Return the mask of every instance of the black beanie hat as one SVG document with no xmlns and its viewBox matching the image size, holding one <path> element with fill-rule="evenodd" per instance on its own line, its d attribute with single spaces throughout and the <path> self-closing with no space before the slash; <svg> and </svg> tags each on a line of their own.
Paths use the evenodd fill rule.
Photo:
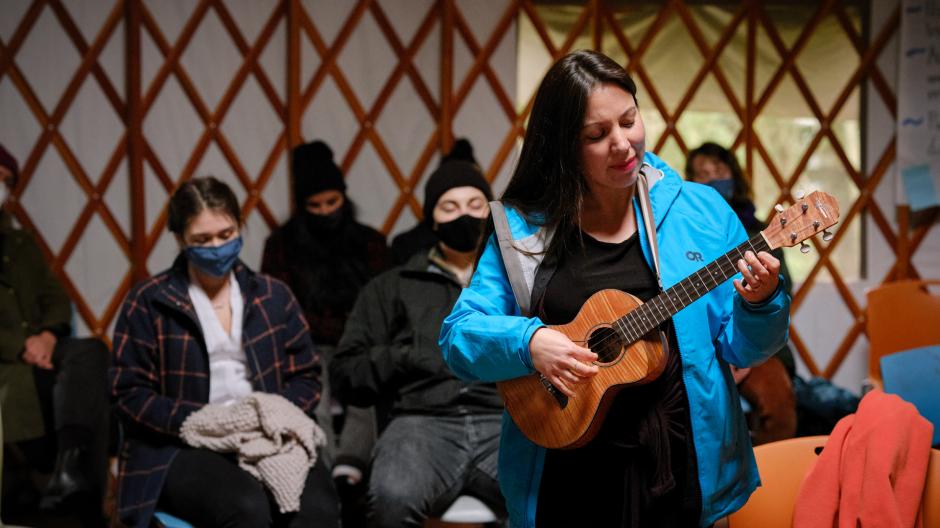
<svg viewBox="0 0 940 528">
<path fill-rule="evenodd" d="M 337 190 L 345 193 L 346 186 L 341 169 L 334 163 L 332 150 L 322 141 L 317 140 L 313 142 L 296 146 L 292 153 L 292 171 L 294 179 L 294 196 L 297 204 L 303 204 L 308 196 L 327 190 Z"/>
<path fill-rule="evenodd" d="M 492 200 L 492 191 L 479 166 L 472 162 L 460 160 L 450 160 L 441 164 L 430 177 L 425 186 L 425 197 L 423 207 L 424 218 L 426 222 L 433 223 L 433 210 L 441 196 L 452 188 L 468 186 L 477 188 L 486 196 L 487 200 Z"/>
</svg>

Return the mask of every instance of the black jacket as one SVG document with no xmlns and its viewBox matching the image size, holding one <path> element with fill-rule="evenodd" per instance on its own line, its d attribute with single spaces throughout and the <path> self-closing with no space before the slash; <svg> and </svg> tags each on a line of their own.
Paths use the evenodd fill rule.
<svg viewBox="0 0 940 528">
<path fill-rule="evenodd" d="M 315 234 L 310 232 L 304 222 L 304 213 L 298 213 L 270 235 L 265 244 L 261 271 L 286 283 L 299 301 L 310 328 L 311 337 L 316 345 L 336 345 L 342 334 L 346 318 L 361 288 L 369 280 L 390 267 L 389 257 L 384 235 L 373 229 L 355 221 L 349 212 L 337 231 Z"/>
<path fill-rule="evenodd" d="M 453 275 L 436 265 L 427 252 L 415 255 L 404 265 L 381 274 L 365 286 L 347 320 L 345 330 L 329 367 L 329 374 L 334 394 L 346 404 L 361 406 L 375 405 L 392 414 L 458 415 L 502 412 L 503 405 L 494 384 L 462 381 L 451 373 L 444 362 L 438 343 L 441 324 L 452 308 L 461 292 L 461 287 Z"/>
<path fill-rule="evenodd" d="M 393 239 L 390 248 L 390 252 L 396 265 L 402 265 L 407 263 L 411 257 L 418 253 L 426 253 L 438 243 L 438 238 L 428 221 L 422 221 L 413 228 L 398 235 Z"/>
</svg>

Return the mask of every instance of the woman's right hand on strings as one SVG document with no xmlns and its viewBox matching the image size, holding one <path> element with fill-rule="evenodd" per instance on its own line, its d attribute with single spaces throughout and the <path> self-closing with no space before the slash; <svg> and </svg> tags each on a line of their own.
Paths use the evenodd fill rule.
<svg viewBox="0 0 940 528">
<path fill-rule="evenodd" d="M 586 382 L 598 373 L 598 367 L 591 363 L 599 357 L 589 349 L 576 345 L 566 336 L 560 332 L 547 327 L 542 327 L 534 333 L 529 345 L 530 356 L 534 367 L 540 373 L 569 398 L 577 396 L 574 389 L 578 385 Z"/>
</svg>

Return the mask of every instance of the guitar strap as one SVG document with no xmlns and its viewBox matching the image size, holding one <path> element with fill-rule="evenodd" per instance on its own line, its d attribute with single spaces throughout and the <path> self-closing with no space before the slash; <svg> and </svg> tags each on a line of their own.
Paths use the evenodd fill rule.
<svg viewBox="0 0 940 528">
<path fill-rule="evenodd" d="M 641 211 L 643 223 L 647 233 L 654 266 L 653 270 L 657 280 L 660 292 L 664 290 L 660 272 L 658 248 L 655 220 L 652 213 L 652 208 L 649 195 L 650 191 L 649 176 L 657 177 L 656 180 L 662 177 L 662 173 L 656 169 L 645 163 L 641 166 L 636 187 L 639 194 Z M 661 325 L 659 329 L 660 338 L 664 354 L 670 354 L 670 344 L 668 336 Z M 647 173 L 655 171 L 651 176 Z"/>
<path fill-rule="evenodd" d="M 503 203 L 494 200 L 490 202 L 490 207 L 501 255 L 515 299 L 523 315 L 530 316 L 531 288 L 524 273 L 522 260 L 519 251 L 515 246 Z M 658 247 L 654 220 L 649 196 L 650 180 L 657 181 L 662 177 L 662 173 L 645 162 L 641 167 L 637 183 L 643 223 L 650 245 L 655 274 L 661 291 L 662 283 L 659 266 Z M 545 242 L 546 248 L 549 243 Z"/>
<path fill-rule="evenodd" d="M 502 258 L 506 269 L 509 281 L 517 303 L 520 307 L 522 314 L 529 316 L 530 288 L 526 281 L 518 251 L 514 248 L 512 236 L 503 204 L 499 201 L 494 200 L 489 203 Z"/>
<path fill-rule="evenodd" d="M 643 223 L 647 233 L 654 266 L 654 272 L 656 276 L 660 290 L 663 291 L 662 279 L 661 279 L 655 223 L 652 212 L 652 208 L 649 196 L 650 187 L 647 175 L 647 171 L 653 171 L 657 170 L 647 164 L 643 164 L 640 169 L 637 182 L 637 189 L 639 194 L 641 211 Z"/>
</svg>

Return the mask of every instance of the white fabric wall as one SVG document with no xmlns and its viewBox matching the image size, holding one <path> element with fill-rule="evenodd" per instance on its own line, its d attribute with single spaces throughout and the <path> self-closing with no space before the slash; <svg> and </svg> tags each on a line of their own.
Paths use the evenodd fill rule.
<svg viewBox="0 0 940 528">
<path fill-rule="evenodd" d="M 144 136 L 170 178 L 176 181 L 191 158 L 198 160 L 194 175 L 214 175 L 229 183 L 243 202 L 247 194 L 216 142 L 211 142 L 203 155 L 194 157 L 194 148 L 206 128 L 175 75 L 170 74 L 143 123 Z M 21 200 L 25 210 L 56 255 L 89 199 L 67 169 L 57 148 L 47 148 Z M 96 80 L 87 79 L 57 130 L 94 184 L 124 135 L 123 118 L 110 106 Z M 50 115 L 82 59 L 50 8 L 46 7 L 14 60 Z M 256 180 L 285 125 L 251 74 L 218 126 L 252 180 Z M 129 261 L 98 215 L 94 213 L 64 269 L 98 318 L 102 315 L 129 267 Z M 215 10 L 209 10 L 179 61 L 209 112 L 214 112 L 243 59 Z M 375 126 L 402 173 L 408 176 L 437 125 L 406 75 L 398 84 Z M 398 60 L 371 13 L 365 13 L 337 60 L 360 104 L 368 111 Z M 510 124 L 481 75 L 454 120 L 453 133 L 473 141 L 480 164 L 487 168 Z M 360 124 L 329 75 L 301 119 L 304 140 L 323 139 L 332 145 L 337 163 L 341 163 Z M 380 229 L 399 192 L 368 140 L 346 175 L 351 199 L 358 205 L 360 221 Z M 0 141 L 24 164 L 42 130 L 8 75 L 0 80 Z M 325 41 L 330 46 L 356 3 L 348 0 L 303 0 L 302 4 Z M 279 3 L 275 0 L 225 0 L 225 4 L 250 47 Z M 434 0 L 382 0 L 378 2 L 406 47 Z M 285 20 L 280 21 L 259 62 L 282 102 L 286 102 L 287 37 Z M 144 2 L 172 47 L 197 4 L 188 0 L 148 0 Z M 508 0 L 458 0 L 457 5 L 481 43 L 487 41 Z M 65 6 L 89 43 L 95 39 L 110 11 L 116 8 L 116 0 L 69 0 Z M 413 62 L 439 106 L 441 27 L 437 21 Z M 288 155 L 283 151 L 261 196 L 279 222 L 290 215 Z M 130 235 L 129 173 L 123 160 L 103 198 L 126 237 Z M 98 60 L 118 93 L 124 98 L 124 30 L 122 18 Z M 507 32 L 489 63 L 511 94 L 515 92 L 515 31 Z M 146 218 L 149 234 L 169 197 L 150 164 L 144 163 Z M 256 210 L 246 217 L 244 261 L 257 268 L 269 227 Z M 165 60 L 148 31 L 142 30 L 142 70 L 145 96 Z M 0 18 L 0 38 L 9 43 L 31 0 L 4 0 L 4 16 Z M 173 237 L 164 230 L 147 263 L 151 274 L 167 268 L 179 250 Z M 301 84 L 305 87 L 320 64 L 320 57 L 306 36 L 301 37 Z M 473 60 L 459 35 L 455 35 L 454 90 L 463 80 Z M 406 207 L 391 234 L 413 227 L 415 216 Z M 420 203 L 423 198 L 423 181 L 438 165 L 436 153 L 415 193 Z M 496 186 L 504 186 L 511 162 L 500 173 Z M 87 334 L 91 329 L 77 316 L 78 334 Z"/>
<path fill-rule="evenodd" d="M 87 79 L 58 128 L 66 150 L 74 155 L 93 184 L 98 182 L 111 155 L 119 148 L 123 132 L 122 117 L 111 107 L 96 79 Z M 38 161 L 35 173 L 22 198 L 23 207 L 56 254 L 89 200 L 66 168 L 60 148 L 49 147 Z M 49 7 L 45 7 L 14 62 L 31 85 L 46 114 L 52 113 L 81 59 Z M 97 315 L 101 316 L 130 264 L 98 213 L 79 228 L 86 230 L 64 267 L 67 274 Z M 144 120 L 144 135 L 172 179 L 179 177 L 205 127 L 172 74 Z M 254 76 L 250 76 L 219 126 L 252 180 L 257 178 L 284 124 L 266 98 Z M 213 111 L 242 60 L 214 10 L 210 10 L 180 61 L 206 105 Z M 409 175 L 436 124 L 406 76 L 400 81 L 375 127 L 402 173 Z M 398 60 L 370 13 L 366 13 L 337 60 L 361 105 L 368 110 Z M 824 367 L 853 321 L 831 282 L 818 281 L 795 319 L 802 335 L 820 367 Z M 481 165 L 488 168 L 510 125 L 482 75 L 454 119 L 454 134 L 472 139 Z M 358 204 L 361 221 L 380 228 L 399 192 L 368 140 L 347 173 L 350 197 Z M 304 139 L 322 138 L 332 145 L 340 163 L 360 126 L 333 79 L 329 76 L 300 121 Z M 43 130 L 7 74 L 0 79 L 0 141 L 24 164 Z M 858 305 L 865 306 L 865 290 L 879 282 L 894 262 L 894 253 L 871 220 L 867 219 L 867 278 L 849 284 Z M 870 170 L 895 132 L 892 116 L 873 89 L 867 98 L 866 165 Z M 379 0 L 402 42 L 406 47 L 434 0 Z M 332 43 L 355 3 L 347 0 L 303 0 L 325 42 Z M 509 0 L 457 0 L 457 5 L 481 44 L 486 41 Z M 281 21 L 259 61 L 281 100 L 286 99 L 286 23 Z M 276 5 L 276 0 L 225 1 L 242 34 L 252 44 Z M 65 4 L 87 42 L 93 41 L 116 2 L 112 0 L 71 0 Z M 174 42 L 196 3 L 185 0 L 147 0 L 146 4 L 169 41 Z M 126 163 L 121 162 L 102 198 L 126 237 L 130 233 L 129 188 Z M 433 98 L 440 98 L 440 26 L 437 22 L 414 60 Z M 117 93 L 124 97 L 124 27 L 118 23 L 98 61 Z M 280 222 L 289 216 L 287 156 L 282 154 L 261 196 Z M 506 34 L 489 62 L 510 96 L 516 94 L 516 28 Z M 857 391 L 867 369 L 867 341 L 860 338 L 834 379 L 841 386 Z M 219 148 L 212 142 L 197 164 L 196 175 L 213 174 L 229 182 L 242 200 L 246 194 Z M 934 229 L 913 260 L 923 277 L 940 277 L 940 230 Z M 257 211 L 247 217 L 245 260 L 257 268 L 268 227 Z M 146 219 L 150 231 L 168 196 L 149 165 L 145 164 Z M 143 37 L 142 65 L 145 94 L 164 59 L 145 30 Z M 0 38 L 8 43 L 30 0 L 4 0 L 4 15 L 0 20 Z M 174 240 L 165 231 L 147 262 L 151 274 L 166 268 L 178 251 Z M 893 168 L 880 185 L 874 198 L 894 225 L 896 176 Z M 460 85 L 473 60 L 459 35 L 455 37 L 454 88 Z M 308 38 L 302 38 L 301 82 L 305 86 L 321 62 Z M 877 34 L 898 0 L 872 0 L 872 36 Z M 896 39 L 878 59 L 881 70 L 892 87 L 896 82 Z M 512 154 L 494 183 L 497 193 L 503 188 L 516 157 Z M 408 228 L 416 221 L 407 207 L 393 228 L 393 234 Z M 85 335 L 90 329 L 77 317 L 78 332 Z M 423 178 L 437 166 L 436 154 Z M 423 183 L 419 183 L 415 196 L 423 199 Z"/>
<path fill-rule="evenodd" d="M 75 225 L 88 199 L 66 167 L 60 149 L 50 146 L 38 161 L 34 176 L 21 198 L 22 205 L 53 251 L 58 254 L 69 232 L 78 227 L 86 230 L 65 267 L 66 272 L 94 309 L 103 311 L 113 295 L 113 290 L 129 268 L 128 260 L 98 214 L 93 215 L 85 227 Z M 92 79 L 84 83 L 58 129 L 66 146 L 82 166 L 90 181 L 97 183 L 107 162 L 119 144 L 123 131 L 122 117 L 107 100 L 98 82 Z M 80 56 L 49 7 L 45 7 L 14 60 L 47 114 L 52 114 L 80 63 Z M 41 128 L 22 95 L 14 86 L 9 74 L 0 78 L 0 140 L 23 166 L 39 138 Z M 115 2 L 107 0 L 65 2 L 86 42 L 94 40 Z M 99 58 L 99 63 L 118 94 L 124 98 L 124 25 L 119 23 Z M 130 229 L 127 163 L 121 163 L 103 198 L 126 237 Z M 0 19 L 0 36 L 7 44 L 31 1 L 9 0 L 3 3 L 3 15 Z M 80 333 L 88 332 L 79 320 Z"/>
</svg>

